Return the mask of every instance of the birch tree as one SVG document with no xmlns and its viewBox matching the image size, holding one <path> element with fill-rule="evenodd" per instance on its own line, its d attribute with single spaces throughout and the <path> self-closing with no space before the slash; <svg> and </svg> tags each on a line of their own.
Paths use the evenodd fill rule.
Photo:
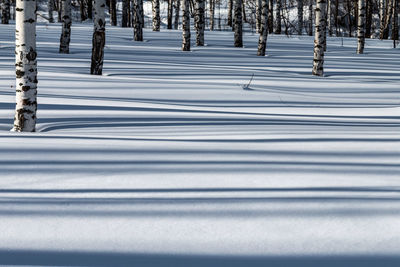
<svg viewBox="0 0 400 267">
<path fill-rule="evenodd" d="M 194 20 L 195 18 L 196 38 L 196 45 L 199 46 L 204 46 L 204 40 L 205 20 L 205 0 L 196 0 L 195 3 L 195 15 Z"/>
<path fill-rule="evenodd" d="M 357 54 L 363 54 L 365 41 L 365 10 L 366 12 L 365 4 L 365 0 L 358 0 L 358 14 L 357 33 L 358 43 L 357 50 Z"/>
<path fill-rule="evenodd" d="M 137 41 L 143 41 L 143 34 L 142 15 L 140 11 L 140 8 L 141 0 L 133 0 L 133 20 L 134 36 L 134 40 Z"/>
<path fill-rule="evenodd" d="M 318 76 L 323 76 L 324 52 L 325 40 L 324 35 L 325 25 L 326 0 L 317 0 L 315 11 L 315 31 L 314 50 L 314 54 L 313 67 L 312 74 Z"/>
<path fill-rule="evenodd" d="M 153 23 L 153 31 L 160 31 L 160 0 L 152 0 L 152 7 L 153 19 L 152 17 Z"/>
<path fill-rule="evenodd" d="M 16 0 L 16 29 L 15 34 L 16 46 L 15 51 L 16 59 L 15 63 L 16 69 L 16 110 L 14 119 L 14 123 L 12 131 L 21 132 L 34 132 L 36 124 L 37 98 L 37 68 L 36 37 L 36 0 L 27 1 L 25 0 Z"/>
<path fill-rule="evenodd" d="M 261 30 L 259 38 L 258 47 L 258 51 L 257 55 L 260 56 L 265 56 L 266 45 L 268 30 L 268 1 L 270 0 L 262 0 L 261 17 Z"/>
<path fill-rule="evenodd" d="M 210 14 L 209 19 L 209 23 L 210 31 L 213 31 L 214 29 L 214 25 L 215 9 L 215 0 L 209 0 L 209 12 Z"/>
<path fill-rule="evenodd" d="M 242 24 L 243 24 L 242 15 L 242 0 L 234 0 L 234 15 L 233 19 L 234 29 L 234 47 L 243 47 Z"/>
<path fill-rule="evenodd" d="M 62 6 L 62 30 L 61 34 L 60 41 L 59 53 L 69 54 L 69 49 L 71 30 L 71 22 L 72 24 L 71 15 L 71 0 L 61 0 Z"/>
<path fill-rule="evenodd" d="M 262 32 L 261 27 L 262 29 L 261 23 L 262 25 L 262 0 L 257 0 L 256 3 L 256 29 L 258 33 L 260 33 Z"/>
<path fill-rule="evenodd" d="M 180 12 L 180 6 L 181 0 L 174 0 L 175 6 L 175 12 L 174 25 L 174 29 L 178 29 L 179 24 Z"/>
<path fill-rule="evenodd" d="M 398 18 L 398 9 L 399 11 L 398 4 L 398 0 L 393 0 L 392 15 L 392 35 L 393 45 L 395 49 L 396 47 L 396 40 L 400 39 L 399 38 Z"/>
<path fill-rule="evenodd" d="M 94 29 L 92 41 L 92 47 L 91 68 L 91 74 L 98 75 L 102 75 L 103 61 L 104 56 L 105 36 L 105 0 L 94 0 L 94 10 L 95 8 L 94 16 Z"/>
<path fill-rule="evenodd" d="M 273 18 L 274 20 L 273 11 L 273 0 L 269 0 L 268 17 L 268 29 L 269 33 L 273 33 Z"/>
<path fill-rule="evenodd" d="M 183 33 L 182 38 L 183 36 L 182 43 L 182 50 L 185 51 L 190 51 L 190 15 L 189 4 L 189 0 L 182 0 L 182 29 Z"/>
<path fill-rule="evenodd" d="M 308 20 L 308 35 L 311 36 L 312 36 L 313 32 L 313 1 L 315 0 L 309 0 L 308 13 L 309 13 Z"/>
</svg>

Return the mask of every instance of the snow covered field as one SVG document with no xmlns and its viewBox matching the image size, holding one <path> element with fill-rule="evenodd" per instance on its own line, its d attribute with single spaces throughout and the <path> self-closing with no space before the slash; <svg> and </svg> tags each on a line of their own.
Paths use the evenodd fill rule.
<svg viewBox="0 0 400 267">
<path fill-rule="evenodd" d="M 324 78 L 311 77 L 313 42 L 311 37 L 269 36 L 266 57 L 256 57 L 257 36 L 248 34 L 244 39 L 245 48 L 233 48 L 232 32 L 206 32 L 206 47 L 192 47 L 192 52 L 180 52 L 181 33 L 177 31 L 145 32 L 145 43 L 132 42 L 132 29 L 108 27 L 103 77 L 89 75 L 92 24 L 73 25 L 70 55 L 57 54 L 61 26 L 40 24 L 38 28 L 38 61 L 39 69 L 37 133 L 11 133 L 14 110 L 14 25 L 0 25 L 0 258 L 0 265 L 87 266 L 282 266 L 399 266 L 400 259 L 400 50 L 391 48 L 391 41 L 367 40 L 365 55 L 355 55 L 356 39 L 329 39 Z M 242 88 L 254 73 L 254 78 L 247 91 Z"/>
</svg>

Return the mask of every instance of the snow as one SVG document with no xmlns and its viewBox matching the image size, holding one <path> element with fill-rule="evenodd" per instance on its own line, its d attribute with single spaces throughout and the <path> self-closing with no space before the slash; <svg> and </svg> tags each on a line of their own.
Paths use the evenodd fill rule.
<svg viewBox="0 0 400 267">
<path fill-rule="evenodd" d="M 77 24 L 72 26 L 71 55 L 59 55 L 58 48 L 61 26 L 40 24 L 38 28 L 38 124 L 36 133 L 10 133 L 14 111 L 14 25 L 0 25 L 0 175 L 0 265 L 76 266 L 161 266 L 276 266 L 397 266 L 400 261 L 400 207 L 399 203 L 400 143 L 400 50 L 391 48 L 391 41 L 367 40 L 364 55 L 355 55 L 356 39 L 329 38 L 324 78 L 311 76 L 313 38 L 306 36 L 289 37 L 269 35 L 266 57 L 256 57 L 257 36 L 246 33 L 244 40 L 245 48 L 234 48 L 232 32 L 206 32 L 207 47 L 193 47 L 191 52 L 180 52 L 181 32 L 173 30 L 157 32 L 145 30 L 143 43 L 132 42 L 132 29 L 108 27 L 103 76 L 89 76 L 92 24 Z M 243 88 L 255 74 L 247 91 Z"/>
</svg>

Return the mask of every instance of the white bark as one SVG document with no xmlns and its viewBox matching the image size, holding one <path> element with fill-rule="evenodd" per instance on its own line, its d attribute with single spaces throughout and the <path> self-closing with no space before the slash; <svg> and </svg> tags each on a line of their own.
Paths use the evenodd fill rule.
<svg viewBox="0 0 400 267">
<path fill-rule="evenodd" d="M 62 6 L 62 20 L 63 24 L 62 25 L 62 31 L 60 39 L 60 45 L 59 52 L 62 53 L 68 54 L 69 53 L 69 49 L 71 30 L 71 22 L 72 24 L 71 15 L 71 0 L 61 0 Z"/>
<path fill-rule="evenodd" d="M 257 55 L 260 56 L 265 56 L 266 45 L 268 30 L 268 1 L 270 0 L 262 0 L 262 5 L 261 12 L 262 10 L 261 17 L 261 30 L 259 38 L 258 47 L 258 51 Z"/>
<path fill-rule="evenodd" d="M 358 18 L 357 31 L 358 43 L 357 50 L 357 54 L 363 54 L 365 41 L 365 13 L 366 9 L 365 0 L 359 0 L 358 3 Z"/>
<path fill-rule="evenodd" d="M 16 0 L 16 47 L 15 51 L 16 59 L 16 111 L 14 121 L 13 131 L 22 132 L 35 132 L 36 118 L 37 102 L 36 98 L 37 94 L 37 68 L 36 37 L 36 0 L 27 1 L 21 0 Z"/>
<path fill-rule="evenodd" d="M 153 31 L 160 31 L 160 0 L 152 0 L 152 4 L 153 20 Z"/>
<path fill-rule="evenodd" d="M 142 15 L 140 6 L 142 2 L 139 0 L 133 0 L 133 20 L 134 36 L 134 40 L 137 41 L 143 41 L 143 34 Z"/>
<path fill-rule="evenodd" d="M 326 18 L 325 14 L 326 10 L 326 0 L 317 0 L 315 11 L 315 33 L 314 48 L 314 52 L 313 69 L 312 74 L 318 76 L 323 76 L 324 53 L 325 39 L 324 37 Z"/>
<path fill-rule="evenodd" d="M 105 39 L 105 0 L 94 0 L 94 8 L 95 12 L 94 21 L 94 31 L 92 41 L 92 48 L 91 69 L 91 74 L 100 75 L 102 74 L 103 62 L 104 53 Z"/>
</svg>

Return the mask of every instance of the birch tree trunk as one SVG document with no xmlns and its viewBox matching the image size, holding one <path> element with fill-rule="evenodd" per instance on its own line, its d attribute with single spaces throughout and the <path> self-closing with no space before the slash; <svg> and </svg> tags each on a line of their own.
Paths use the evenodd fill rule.
<svg viewBox="0 0 400 267">
<path fill-rule="evenodd" d="M 393 47 L 396 48 L 396 42 L 399 38 L 398 18 L 398 0 L 393 0 L 392 15 L 392 33 Z"/>
<path fill-rule="evenodd" d="M 262 21 L 262 0 L 257 0 L 256 3 L 256 27 L 257 33 L 262 33 L 262 25 L 261 27 Z"/>
<path fill-rule="evenodd" d="M 303 0 L 297 0 L 297 4 L 298 4 L 297 8 L 298 18 L 298 34 L 301 35 L 302 35 L 303 31 Z"/>
<path fill-rule="evenodd" d="M 275 13 L 276 21 L 276 25 L 275 34 L 281 34 L 281 18 L 282 0 L 276 0 L 276 9 Z"/>
<path fill-rule="evenodd" d="M 381 20 L 380 35 L 380 39 L 388 39 L 389 33 L 389 26 L 391 18 L 391 13 L 393 12 L 390 12 L 392 7 L 392 1 L 394 0 L 387 0 L 387 2 L 385 4 L 384 12 Z M 383 18 L 383 22 L 382 20 Z"/>
<path fill-rule="evenodd" d="M 104 56 L 105 36 L 105 0 L 94 0 L 95 17 L 94 20 L 94 29 L 92 41 L 92 46 L 91 69 L 91 74 L 98 75 L 102 75 L 103 61 Z"/>
<path fill-rule="evenodd" d="M 205 0 L 196 0 L 195 3 L 195 18 L 196 38 L 196 45 L 199 46 L 204 46 L 204 40 L 205 20 Z"/>
<path fill-rule="evenodd" d="M 48 9 L 49 23 L 54 23 L 53 10 L 54 12 L 54 0 L 48 0 Z"/>
<path fill-rule="evenodd" d="M 133 20 L 134 36 L 134 40 L 137 41 L 143 41 L 143 28 L 141 15 L 140 8 L 140 0 L 133 0 Z"/>
<path fill-rule="evenodd" d="M 160 31 L 160 0 L 152 0 L 152 4 L 153 22 L 153 31 Z"/>
<path fill-rule="evenodd" d="M 172 24 L 173 8 L 173 0 L 168 0 L 168 4 L 167 17 L 167 29 L 172 29 Z"/>
<path fill-rule="evenodd" d="M 269 33 L 273 33 L 273 17 L 274 19 L 273 12 L 273 0 L 269 0 L 268 17 L 268 29 Z"/>
<path fill-rule="evenodd" d="M 357 33 L 358 43 L 357 50 L 357 54 L 363 54 L 365 41 L 365 0 L 358 0 L 358 14 Z"/>
<path fill-rule="evenodd" d="M 233 4 L 233 0 L 227 0 L 227 6 L 228 4 L 227 9 L 228 14 L 227 17 L 227 25 L 231 27 L 233 26 L 232 21 L 232 14 Z"/>
<path fill-rule="evenodd" d="M 259 38 L 258 46 L 258 50 L 257 55 L 260 56 L 265 56 L 266 45 L 268 30 L 268 1 L 270 0 L 262 0 L 262 5 L 261 24 L 261 32 Z"/>
<path fill-rule="evenodd" d="M 62 0 L 62 31 L 60 39 L 60 42 L 59 53 L 68 54 L 69 54 L 69 48 L 71 32 L 71 22 L 72 24 L 71 15 L 71 0 Z"/>
<path fill-rule="evenodd" d="M 113 26 L 117 26 L 117 9 L 116 4 L 117 0 L 110 0 L 110 17 L 111 25 Z"/>
<path fill-rule="evenodd" d="M 130 6 L 130 0 L 123 0 L 122 3 L 122 17 L 121 26 L 124 27 L 128 27 L 129 22 Z"/>
<path fill-rule="evenodd" d="M 23 0 L 16 0 L 16 31 L 15 35 L 16 43 L 15 53 L 16 57 L 16 110 L 14 119 L 14 123 L 12 131 L 21 132 L 34 132 L 36 124 L 37 98 L 37 68 L 36 37 L 36 0 L 27 1 Z"/>
<path fill-rule="evenodd" d="M 234 29 L 234 47 L 243 47 L 242 24 L 243 24 L 242 17 L 242 0 L 234 0 L 234 15 L 233 19 Z"/>
<path fill-rule="evenodd" d="M 309 0 L 309 9 L 308 26 L 308 35 L 311 36 L 313 35 L 313 1 L 315 0 Z"/>
<path fill-rule="evenodd" d="M 10 0 L 1 0 L 1 20 L 2 24 L 9 24 L 10 14 Z"/>
<path fill-rule="evenodd" d="M 213 31 L 214 29 L 214 25 L 215 9 L 215 0 L 209 0 L 209 8 L 210 16 L 209 18 L 210 31 Z"/>
<path fill-rule="evenodd" d="M 182 50 L 185 51 L 190 51 L 190 15 L 189 4 L 189 0 L 183 0 L 182 5 L 182 27 L 183 33 L 182 46 Z"/>
<path fill-rule="evenodd" d="M 179 25 L 180 11 L 180 6 L 181 0 L 174 0 L 175 4 L 175 12 L 174 25 L 174 29 L 176 29 L 177 30 Z"/>
<path fill-rule="evenodd" d="M 326 0 L 328 1 L 327 6 L 328 4 L 327 11 L 327 28 L 329 36 L 332 36 L 333 35 L 332 18 L 332 0 Z"/>
<path fill-rule="evenodd" d="M 315 19 L 315 31 L 314 50 L 314 54 L 313 67 L 312 74 L 318 76 L 323 76 L 324 52 L 325 41 L 324 36 L 325 13 L 326 11 L 326 0 L 317 0 L 315 11 L 316 18 Z"/>
</svg>

